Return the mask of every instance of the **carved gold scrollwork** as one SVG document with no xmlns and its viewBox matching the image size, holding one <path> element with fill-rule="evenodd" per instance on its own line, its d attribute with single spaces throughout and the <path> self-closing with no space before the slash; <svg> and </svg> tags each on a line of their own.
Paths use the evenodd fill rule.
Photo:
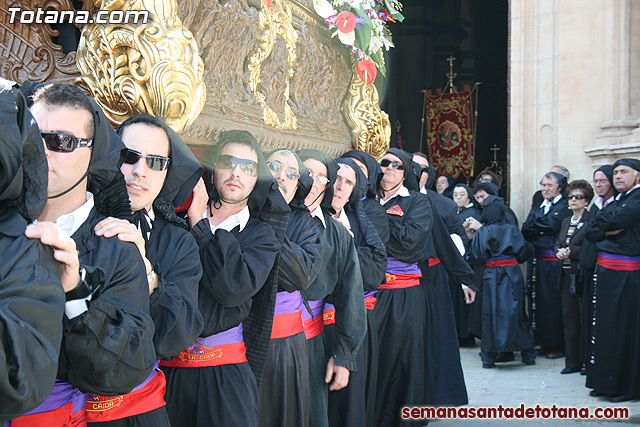
<svg viewBox="0 0 640 427">
<path fill-rule="evenodd" d="M 14 7 L 22 11 L 32 12 L 39 8 L 43 8 L 47 11 L 54 11 L 73 10 L 73 6 L 70 0 L 53 0 L 45 2 L 38 0 L 12 0 L 0 2 L 0 76 L 21 83 L 26 80 L 56 82 L 69 80 L 79 74 L 75 64 L 76 56 L 75 52 L 64 54 L 61 46 L 54 44 L 51 38 L 56 37 L 60 34 L 48 24 L 29 23 L 20 23 L 16 17 L 13 25 L 10 21 L 11 14 L 8 9 Z"/>
<path fill-rule="evenodd" d="M 294 68 L 297 54 L 296 47 L 298 36 L 293 26 L 291 8 L 281 0 L 273 0 L 270 7 L 261 9 L 259 15 L 259 27 L 260 34 L 257 42 L 259 47 L 247 58 L 247 70 L 249 74 L 248 85 L 256 100 L 262 106 L 264 123 L 279 129 L 297 129 L 297 119 L 291 107 L 292 102 L 290 98 L 291 80 L 294 74 Z M 278 35 L 283 38 L 287 53 L 287 62 L 284 73 L 284 87 L 280 88 L 279 98 L 283 111 L 284 120 L 280 119 L 268 101 L 261 83 L 263 79 L 263 64 L 272 54 Z"/>
<path fill-rule="evenodd" d="M 77 64 L 82 76 L 82 84 L 88 88 L 107 116 L 113 123 L 120 123 L 130 116 L 143 112 L 159 116 L 177 131 L 181 131 L 196 119 L 205 104 L 206 89 L 202 79 L 204 66 L 198 51 L 198 46 L 191 32 L 185 27 L 177 16 L 175 0 L 114 0 L 110 1 L 94 0 L 95 6 L 101 10 L 149 11 L 148 23 L 100 24 L 89 24 L 84 28 L 77 52 Z"/>
<path fill-rule="evenodd" d="M 343 110 L 345 118 L 351 128 L 353 148 L 367 152 L 379 160 L 389 148 L 391 132 L 391 125 L 387 114 L 379 108 L 379 98 L 377 90 L 373 84 L 365 84 L 354 71 L 347 94 L 343 103 Z"/>
</svg>

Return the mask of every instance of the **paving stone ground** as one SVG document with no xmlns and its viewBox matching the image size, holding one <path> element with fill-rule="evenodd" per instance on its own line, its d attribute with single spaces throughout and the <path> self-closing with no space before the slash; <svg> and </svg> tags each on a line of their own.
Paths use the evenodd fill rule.
<svg viewBox="0 0 640 427">
<path fill-rule="evenodd" d="M 549 360 L 539 356 L 534 366 L 524 365 L 516 352 L 516 361 L 498 364 L 492 369 L 483 369 L 479 355 L 480 348 L 477 344 L 475 348 L 461 348 L 461 357 L 469 398 L 469 407 L 480 407 L 484 406 L 495 407 L 499 405 L 516 408 L 523 404 L 527 407 L 550 407 L 554 404 L 558 407 L 590 408 L 592 413 L 596 407 L 611 408 L 629 407 L 630 418 L 622 420 L 563 420 L 559 419 L 515 420 L 471 420 L 449 419 L 431 420 L 429 424 L 437 427 L 454 426 L 532 426 L 536 425 L 555 426 L 606 426 L 615 427 L 640 425 L 640 401 L 627 402 L 614 404 L 603 397 L 594 398 L 589 396 L 589 390 L 585 386 L 585 377 L 578 374 L 561 375 L 560 371 L 564 366 L 564 359 Z"/>
</svg>

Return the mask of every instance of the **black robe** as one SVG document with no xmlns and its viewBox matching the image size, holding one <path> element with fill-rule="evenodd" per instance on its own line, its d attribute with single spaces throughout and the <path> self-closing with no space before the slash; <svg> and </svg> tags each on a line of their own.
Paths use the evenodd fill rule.
<svg viewBox="0 0 640 427">
<path fill-rule="evenodd" d="M 151 234 L 146 246 L 146 255 L 158 276 L 158 287 L 150 294 L 150 313 L 155 325 L 154 342 L 158 359 L 171 360 L 198 337 L 203 327 L 203 320 L 198 308 L 197 300 L 198 286 L 202 273 L 197 243 L 191 234 L 185 230 L 157 215 L 153 223 Z"/>
<path fill-rule="evenodd" d="M 58 379 L 68 379 L 71 384 L 82 391 L 108 396 L 125 394 L 144 381 L 154 367 L 156 355 L 153 343 L 154 326 L 149 313 L 149 290 L 144 265 L 135 244 L 123 242 L 116 238 L 107 238 L 94 235 L 94 226 L 105 217 L 93 209 L 87 219 L 73 235 L 79 255 L 80 265 L 86 269 L 93 292 L 87 311 L 71 320 L 64 316 L 64 333 L 58 373 Z"/>
<path fill-rule="evenodd" d="M 389 239 L 389 226 L 387 216 L 384 209 L 377 200 L 366 197 L 362 202 L 365 212 L 371 223 L 375 228 L 382 242 L 386 245 Z"/>
<path fill-rule="evenodd" d="M 430 238 L 424 248 L 424 258 L 419 264 L 423 274 L 421 282 L 427 306 L 427 331 L 425 337 L 427 341 L 424 358 L 428 376 L 428 401 L 431 406 L 456 406 L 468 404 L 467 392 L 461 365 L 455 317 L 451 294 L 461 289 L 460 282 L 474 288 L 473 272 L 452 241 L 443 221 L 439 215 L 434 215 Z M 429 258 L 439 258 L 441 262 L 429 267 Z"/>
<path fill-rule="evenodd" d="M 327 355 L 333 355 L 335 364 L 353 371 L 357 371 L 356 357 L 367 332 L 366 312 L 363 296 L 362 278 L 356 249 L 351 236 L 345 227 L 330 216 L 327 211 L 323 210 L 326 227 L 322 225 L 319 218 L 313 218 L 320 233 L 322 268 L 318 276 L 304 293 L 305 298 L 312 301 L 323 300 L 335 306 L 335 337 L 332 345 L 326 346 L 323 333 L 309 340 L 310 379 L 311 401 L 310 426 L 328 426 L 328 387 L 324 379 L 328 359 Z"/>
<path fill-rule="evenodd" d="M 221 228 L 212 233 L 208 219 L 201 220 L 191 229 L 197 243 L 203 271 L 198 290 L 198 306 L 205 322 L 200 337 L 207 337 L 237 326 L 247 318 L 252 304 L 252 297 L 257 294 L 267 279 L 281 249 L 281 245 L 270 226 L 251 216 L 241 232 L 238 226 L 229 232 Z M 218 416 L 224 425 L 256 425 L 258 414 L 257 384 L 253 373 L 246 362 L 244 363 L 194 368 L 163 367 L 167 380 L 167 410 L 173 426 L 205 425 Z"/>
<path fill-rule="evenodd" d="M 640 399 L 640 321 L 640 268 L 633 271 L 622 271 L 605 267 L 598 262 L 596 266 L 593 289 L 593 299 L 596 304 L 592 314 L 594 323 L 592 339 L 594 343 L 587 365 L 587 387 L 592 388 L 598 393 L 613 396 L 626 395 Z M 586 232 L 586 237 L 596 244 L 598 251 L 620 256 L 635 257 L 640 256 L 640 195 L 640 187 L 623 194 L 614 202 L 598 213 Z M 607 231 L 624 230 L 616 235 L 606 236 Z"/>
<path fill-rule="evenodd" d="M 482 351 L 491 352 L 505 352 L 530 349 L 534 348 L 534 339 L 530 323 L 525 313 L 524 286 L 524 281 L 520 267 L 517 265 L 485 267 L 483 275 L 482 310 L 482 328 L 481 345 Z M 507 256 L 515 258 L 520 263 L 524 262 L 532 256 L 533 248 L 531 244 L 525 241 L 520 231 L 515 225 L 506 224 L 502 225 L 485 225 L 476 232 L 473 239 L 469 256 L 470 262 L 475 265 L 484 265 L 488 259 L 501 256 Z"/>
<path fill-rule="evenodd" d="M 59 264 L 54 260 L 52 251 L 37 240 L 25 238 L 24 233 L 27 222 L 16 211 L 11 210 L 0 214 L 0 296 L 0 391 L 2 397 L 0 404 L 0 424 L 34 409 L 48 397 L 54 385 L 62 336 L 62 320 L 65 300 L 63 288 L 58 277 L 53 272 L 59 271 Z"/>
<path fill-rule="evenodd" d="M 558 348 L 563 347 L 562 310 L 559 283 L 562 264 L 561 260 L 546 260 L 534 258 L 528 264 L 528 273 L 527 282 L 530 299 L 530 309 L 532 326 L 537 344 L 543 347 Z M 527 241 L 533 244 L 536 249 L 552 251 L 559 233 L 564 218 L 571 215 L 566 198 L 562 198 L 550 207 L 548 213 L 544 215 L 544 208 L 539 206 L 532 208 L 522 227 L 522 234 Z"/>
<path fill-rule="evenodd" d="M 373 331 L 377 334 L 379 348 L 385 350 L 380 352 L 375 377 L 375 401 L 367 400 L 367 411 L 373 406 L 374 416 L 373 426 L 403 425 L 406 421 L 400 420 L 400 408 L 407 405 L 422 406 L 428 404 L 427 395 L 427 375 L 424 364 L 426 325 L 426 302 L 420 285 L 401 289 L 379 289 L 376 295 L 378 301 L 369 316 Z M 387 255 L 408 264 L 418 263 L 424 258 L 424 243 L 430 236 L 433 216 L 431 204 L 427 197 L 417 192 L 407 197 L 397 196 L 389 200 L 383 205 L 386 210 L 389 223 L 390 237 L 387 247 Z M 390 212 L 399 213 L 395 206 L 401 208 L 402 216 Z"/>
<path fill-rule="evenodd" d="M 304 331 L 295 335 L 283 338 L 271 339 L 269 352 L 259 390 L 259 423 L 260 427 L 273 426 L 294 425 L 304 427 L 309 424 L 309 356 Z M 321 247 L 319 232 L 309 213 L 306 209 L 293 209 L 290 215 L 279 263 L 278 292 L 305 291 L 321 270 L 322 262 L 320 257 Z"/>
<path fill-rule="evenodd" d="M 367 333 L 364 341 L 356 357 L 358 370 L 351 373 L 347 387 L 329 394 L 329 423 L 331 427 L 358 425 L 361 421 L 366 410 L 365 397 L 368 366 L 367 360 L 371 357 L 377 358 L 377 354 L 372 354 L 371 341 L 371 325 L 367 322 Z M 359 209 L 350 204 L 344 207 L 351 227 L 358 256 L 364 291 L 375 291 L 379 285 L 384 282 L 387 263 L 387 256 L 386 249 L 375 228 L 362 209 L 358 215 Z M 333 334 L 333 325 L 325 325 L 325 334 L 328 347 L 332 348 Z M 379 224 L 383 224 L 386 220 L 386 214 L 382 208 L 384 217 L 378 219 Z M 369 311 L 367 309 L 367 320 Z"/>
</svg>

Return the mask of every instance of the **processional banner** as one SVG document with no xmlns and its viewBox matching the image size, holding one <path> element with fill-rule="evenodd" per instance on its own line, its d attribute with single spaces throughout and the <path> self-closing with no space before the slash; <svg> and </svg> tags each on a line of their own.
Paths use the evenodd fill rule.
<svg viewBox="0 0 640 427">
<path fill-rule="evenodd" d="M 430 161 L 440 174 L 457 177 L 460 172 L 467 177 L 472 177 L 474 165 L 474 142 L 471 91 L 448 93 L 435 96 L 427 96 L 426 109 L 427 143 Z"/>
</svg>

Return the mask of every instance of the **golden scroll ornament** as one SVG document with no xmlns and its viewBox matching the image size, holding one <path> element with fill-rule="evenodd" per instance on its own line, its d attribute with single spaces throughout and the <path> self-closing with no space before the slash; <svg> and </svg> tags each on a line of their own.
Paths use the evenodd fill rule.
<svg viewBox="0 0 640 427">
<path fill-rule="evenodd" d="M 77 64 L 82 76 L 81 84 L 88 89 L 113 123 L 118 124 L 133 115 L 144 112 L 161 117 L 176 131 L 181 132 L 194 121 L 201 111 L 205 103 L 206 89 L 202 79 L 204 66 L 198 51 L 198 46 L 191 33 L 181 22 L 177 15 L 176 0 L 94 0 L 93 4 L 98 10 L 149 11 L 147 23 L 101 24 L 89 24 L 84 27 L 77 51 Z"/>
</svg>

